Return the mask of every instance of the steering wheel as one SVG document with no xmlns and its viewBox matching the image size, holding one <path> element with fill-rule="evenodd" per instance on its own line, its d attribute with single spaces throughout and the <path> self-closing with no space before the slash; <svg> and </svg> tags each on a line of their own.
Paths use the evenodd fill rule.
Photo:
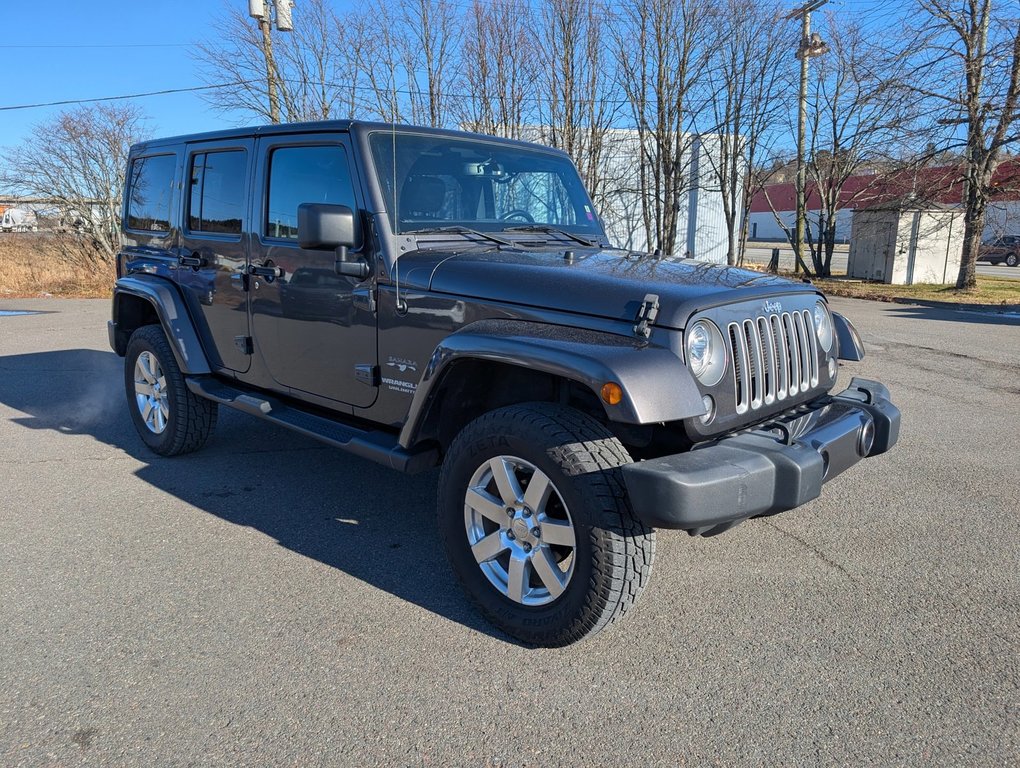
<svg viewBox="0 0 1020 768">
<path fill-rule="evenodd" d="M 506 212 L 500 216 L 500 220 L 508 220 L 519 219 L 529 223 L 534 223 L 535 221 L 531 214 L 527 211 L 522 209 L 513 209 Z"/>
</svg>

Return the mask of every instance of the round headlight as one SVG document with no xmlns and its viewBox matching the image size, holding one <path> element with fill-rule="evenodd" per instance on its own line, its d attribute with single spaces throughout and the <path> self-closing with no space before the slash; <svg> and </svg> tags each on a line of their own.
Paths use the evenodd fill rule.
<svg viewBox="0 0 1020 768">
<path fill-rule="evenodd" d="M 686 339 L 687 365 L 702 385 L 710 387 L 719 383 L 726 369 L 726 353 L 722 335 L 717 326 L 707 320 L 699 320 L 688 329 Z"/>
<path fill-rule="evenodd" d="M 819 343 L 824 351 L 827 352 L 832 348 L 833 338 L 833 325 L 827 309 L 822 301 L 818 301 L 814 308 L 813 315 L 815 328 Z"/>
</svg>

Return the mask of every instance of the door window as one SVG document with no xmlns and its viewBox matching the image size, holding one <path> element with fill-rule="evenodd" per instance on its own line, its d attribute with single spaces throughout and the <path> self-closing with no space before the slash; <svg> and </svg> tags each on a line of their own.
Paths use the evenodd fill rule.
<svg viewBox="0 0 1020 768">
<path fill-rule="evenodd" d="M 347 158 L 342 147 L 335 146 L 299 146 L 278 148 L 272 151 L 270 156 L 268 190 L 268 203 L 263 232 L 266 237 L 293 240 L 297 240 L 297 209 L 301 203 L 323 203 L 345 205 L 356 210 L 356 201 Z"/>
<path fill-rule="evenodd" d="M 188 223 L 189 231 L 198 232 L 240 235 L 242 227 L 246 170 L 246 153 L 242 150 L 225 151 L 195 154 L 192 160 Z"/>
<path fill-rule="evenodd" d="M 176 162 L 176 155 L 158 155 L 138 158 L 132 161 L 129 177 L 129 189 L 127 209 L 127 227 L 131 229 L 159 232 L 170 232 L 170 209 Z"/>
</svg>

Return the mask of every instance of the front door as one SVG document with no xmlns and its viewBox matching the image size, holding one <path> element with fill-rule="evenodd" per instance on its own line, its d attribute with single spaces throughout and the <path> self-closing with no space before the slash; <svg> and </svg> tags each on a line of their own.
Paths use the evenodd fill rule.
<svg viewBox="0 0 1020 768">
<path fill-rule="evenodd" d="M 335 274 L 335 252 L 301 249 L 297 242 L 297 209 L 301 203 L 324 203 L 346 205 L 356 212 L 360 209 L 347 134 L 317 134 L 306 136 L 266 137 L 259 139 L 256 176 L 259 192 L 255 210 L 256 227 L 250 262 L 258 273 L 250 277 L 252 330 L 256 350 L 274 381 L 298 394 L 306 393 L 356 407 L 369 407 L 376 399 L 376 316 L 367 294 L 373 278 L 364 281 Z"/>
<path fill-rule="evenodd" d="M 178 249 L 178 281 L 195 313 L 206 347 L 215 357 L 214 366 L 245 373 L 250 365 L 249 321 L 245 283 L 247 216 L 253 148 L 250 138 L 188 145 L 185 166 L 183 198 L 184 212 L 181 243 Z"/>
</svg>

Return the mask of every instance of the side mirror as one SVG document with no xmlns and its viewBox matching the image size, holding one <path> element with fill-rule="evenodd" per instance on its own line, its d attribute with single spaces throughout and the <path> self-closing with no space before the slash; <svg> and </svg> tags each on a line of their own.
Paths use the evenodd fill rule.
<svg viewBox="0 0 1020 768">
<path fill-rule="evenodd" d="M 298 206 L 298 241 L 301 248 L 313 250 L 331 250 L 343 247 L 353 247 L 356 243 L 355 220 L 354 212 L 348 206 L 317 203 L 303 203 Z"/>
<path fill-rule="evenodd" d="M 361 259 L 350 260 L 347 248 L 354 247 L 357 241 L 356 218 L 351 208 L 341 205 L 317 203 L 303 203 L 298 206 L 298 240 L 300 247 L 312 250 L 336 250 L 335 270 L 337 274 L 362 279 L 366 278 L 370 271 L 367 262 Z"/>
</svg>

